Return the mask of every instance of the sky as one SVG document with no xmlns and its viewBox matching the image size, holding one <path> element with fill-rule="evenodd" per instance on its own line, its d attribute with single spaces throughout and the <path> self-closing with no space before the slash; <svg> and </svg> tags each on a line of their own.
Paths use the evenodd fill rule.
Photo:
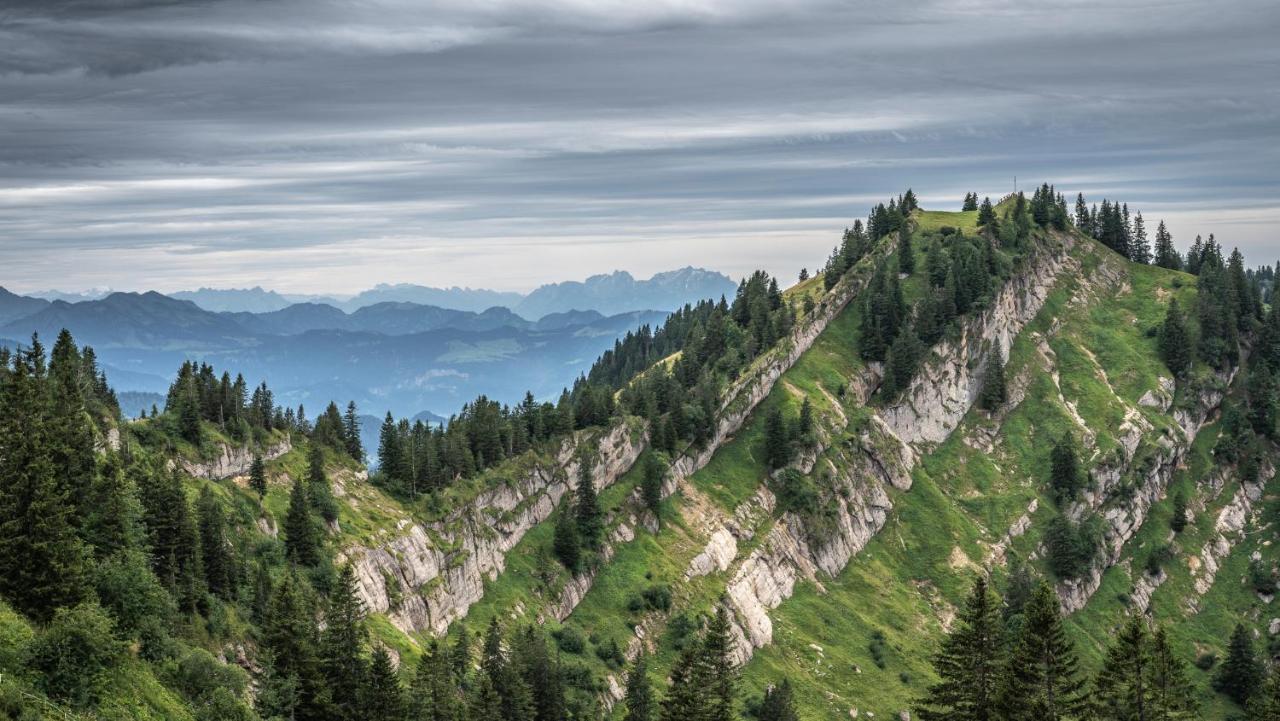
<svg viewBox="0 0 1280 721">
<path fill-rule="evenodd" d="M 540 284 L 624 268 L 639 277 L 690 264 L 740 276 L 760 267 L 785 277 L 821 264 L 843 229 L 875 203 L 912 186 L 928 208 L 956 209 L 969 190 L 994 197 L 1047 180 L 1072 197 L 1120 200 L 1143 212 L 1149 228 L 1164 218 L 1183 248 L 1200 232 L 1243 251 L 1250 265 L 1280 261 L 1280 3 L 1270 0 L 1210 2 L 931 0 L 916 3 L 736 0 L 6 0 L 0 10 L 0 285 L 19 292 L 100 287 L 129 290 L 261 286 L 294 293 L 350 293 L 385 281 L 526 291 Z"/>
</svg>

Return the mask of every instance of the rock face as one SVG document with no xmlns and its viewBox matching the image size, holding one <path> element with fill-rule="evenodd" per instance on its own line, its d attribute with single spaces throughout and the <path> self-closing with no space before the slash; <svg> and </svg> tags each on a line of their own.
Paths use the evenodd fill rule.
<svg viewBox="0 0 1280 721">
<path fill-rule="evenodd" d="M 505 556 L 531 528 L 547 518 L 578 476 L 576 456 L 580 440 L 567 441 L 550 464 L 537 464 L 512 484 L 481 494 L 465 509 L 426 529 L 405 520 L 395 537 L 375 547 L 352 546 L 343 554 L 355 564 L 361 597 L 372 612 L 387 613 L 393 624 L 407 632 L 428 630 L 440 634 L 483 596 L 484 580 L 495 578 L 504 568 Z M 664 494 L 673 493 L 679 482 L 706 465 L 719 447 L 739 430 L 757 404 L 769 394 L 777 380 L 805 351 L 868 281 L 874 258 L 868 258 L 845 276 L 793 330 L 790 336 L 766 353 L 729 387 L 718 412 L 713 439 L 702 448 L 684 453 L 674 461 Z M 600 437 L 594 474 L 597 488 L 606 487 L 627 471 L 646 447 L 648 439 L 644 428 L 636 432 L 621 421 Z M 587 573 L 574 577 L 551 604 L 550 613 L 561 619 L 568 615 L 590 588 L 594 575 Z M 632 517 L 619 523 L 602 553 L 611 555 L 614 542 L 628 539 L 643 515 L 633 498 L 627 511 Z M 886 253 L 889 245 L 882 242 L 878 254 Z"/>
<path fill-rule="evenodd" d="M 194 477 L 215 480 L 230 478 L 248 473 L 256 453 L 248 446 L 234 447 L 220 442 L 218 454 L 211 460 L 195 462 L 182 459 L 178 461 L 184 472 Z M 291 439 L 286 436 L 283 440 L 265 449 L 261 455 L 264 461 L 276 459 L 292 450 Z"/>
<path fill-rule="evenodd" d="M 1067 252 L 1074 242 L 1068 234 L 1057 234 L 1058 247 L 1039 247 L 1017 274 L 1007 282 L 988 308 L 964 324 L 958 339 L 941 342 L 900 400 L 880 413 L 892 431 L 905 442 L 915 445 L 922 442 L 939 443 L 945 440 L 977 398 L 986 366 L 998 347 L 1001 358 L 1007 359 L 1014 339 L 1026 324 L 1038 314 L 1065 265 L 1070 262 Z"/>
<path fill-rule="evenodd" d="M 1100 512 L 1105 522 L 1104 548 L 1085 575 L 1080 578 L 1057 583 L 1056 588 L 1064 614 L 1082 609 L 1101 584 L 1104 572 L 1120 560 L 1124 546 L 1143 524 L 1152 505 L 1160 499 L 1199 431 L 1221 404 L 1225 389 L 1234 376 L 1234 371 L 1219 377 L 1214 385 L 1199 392 L 1191 408 L 1177 410 L 1174 415 L 1180 438 L 1159 437 L 1150 447 L 1150 453 L 1143 462 L 1144 472 L 1133 467 L 1140 440 L 1150 426 L 1128 417 L 1120 429 L 1121 459 L 1098 464 L 1091 472 L 1095 487 L 1069 511 L 1077 519 L 1090 511 Z M 1131 476 L 1132 488 L 1121 502 L 1114 502 L 1127 476 Z"/>
<path fill-rule="evenodd" d="M 374 547 L 351 546 L 342 555 L 355 566 L 359 594 L 370 612 L 386 613 L 394 625 L 406 632 L 429 631 L 440 635 L 482 597 L 485 579 L 492 579 L 504 569 L 506 553 L 534 526 L 547 518 L 576 481 L 579 471 L 578 450 L 589 443 L 594 453 L 593 481 L 598 489 L 610 485 L 631 467 L 647 443 L 646 430 L 621 423 L 601 435 L 581 433 L 563 443 L 558 453 L 548 461 L 535 463 L 511 482 L 486 490 L 465 507 L 426 527 L 404 518 L 392 538 Z"/>
</svg>

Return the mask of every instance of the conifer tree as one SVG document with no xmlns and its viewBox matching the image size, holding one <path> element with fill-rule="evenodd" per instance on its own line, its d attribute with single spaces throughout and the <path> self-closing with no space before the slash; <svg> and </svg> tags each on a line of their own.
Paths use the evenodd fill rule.
<svg viewBox="0 0 1280 721">
<path fill-rule="evenodd" d="M 1170 521 L 1170 527 L 1175 533 L 1179 533 L 1187 526 L 1187 503 L 1185 495 L 1180 488 L 1174 495 L 1172 501 L 1172 515 Z"/>
<path fill-rule="evenodd" d="M 1213 683 L 1215 689 L 1225 694 L 1238 704 L 1244 706 L 1261 684 L 1263 676 L 1262 668 L 1254 652 L 1251 634 L 1242 624 L 1237 624 L 1230 637 L 1226 658 L 1216 674 Z"/>
<path fill-rule="evenodd" d="M 789 680 L 784 678 L 780 683 L 767 689 L 758 714 L 759 721 L 799 721 L 799 717 L 795 708 L 793 696 Z"/>
<path fill-rule="evenodd" d="M 582 546 L 593 550 L 598 548 L 603 531 L 603 513 L 600 507 L 594 480 L 594 460 L 590 452 L 579 453 L 578 462 L 579 477 L 575 495 L 575 511 L 579 541 Z"/>
<path fill-rule="evenodd" d="M 989 590 L 986 579 L 980 576 L 975 582 L 974 587 L 950 634 L 944 639 L 940 650 L 934 661 L 934 668 L 941 680 L 930 687 L 918 706 L 919 717 L 924 721 L 989 721 L 995 718 L 995 702 L 997 683 L 1000 677 L 999 656 L 1001 632 L 997 614 L 998 603 Z"/>
<path fill-rule="evenodd" d="M 885 376 L 881 391 L 890 399 L 909 387 L 925 350 L 913 328 L 906 328 L 896 336 L 890 348 L 885 366 Z"/>
<path fill-rule="evenodd" d="M 145 539 L 145 532 L 142 526 L 142 508 L 137 496 L 137 490 L 130 476 L 124 472 L 122 459 L 117 453 L 111 453 L 106 456 L 92 486 L 89 491 L 86 505 L 88 512 L 84 526 L 84 538 L 99 559 L 108 557 L 125 549 L 141 549 Z"/>
<path fill-rule="evenodd" d="M 257 492 L 260 498 L 264 497 L 267 491 L 267 486 L 265 464 L 261 456 L 255 455 L 250 466 L 249 483 L 250 488 Z"/>
<path fill-rule="evenodd" d="M 268 651 L 273 662 L 271 673 L 293 701 L 292 715 L 286 717 L 314 721 L 330 719 L 329 698 L 321 674 L 316 625 L 312 606 L 295 574 L 291 572 L 283 577 L 272 594 L 268 612 L 262 630 L 262 646 Z"/>
<path fill-rule="evenodd" d="M 364 690 L 364 704 L 356 718 L 369 721 L 403 721 L 407 704 L 404 692 L 385 646 L 378 644 L 373 652 L 368 674 L 367 684 Z"/>
<path fill-rule="evenodd" d="M 729 634 L 728 612 L 723 605 L 718 605 L 715 614 L 708 623 L 701 645 L 700 658 L 694 669 L 693 677 L 696 685 L 708 694 L 707 721 L 732 721 L 736 718 L 735 699 L 737 672 L 732 659 L 732 640 Z"/>
<path fill-rule="evenodd" d="M 544 636 L 532 626 L 528 626 L 514 638 L 510 664 L 525 688 L 532 690 L 532 702 L 534 710 L 533 721 L 563 721 L 566 717 L 566 705 L 562 675 L 560 665 L 550 656 Z"/>
<path fill-rule="evenodd" d="M 350 401 L 347 406 L 343 421 L 344 441 L 345 449 L 351 458 L 359 462 L 364 462 L 364 451 L 360 436 L 360 423 L 356 405 L 354 401 Z"/>
<path fill-rule="evenodd" d="M 766 413 L 764 430 L 765 442 L 765 457 L 766 465 L 771 469 L 781 468 L 791 461 L 792 450 L 790 434 L 780 407 L 774 406 Z"/>
<path fill-rule="evenodd" d="M 1182 378 L 1191 367 L 1191 344 L 1184 320 L 1176 298 L 1170 301 L 1166 312 L 1166 316 L 1159 333 L 1158 346 L 1160 356 L 1175 377 Z"/>
<path fill-rule="evenodd" d="M 1042 582 L 1035 589 L 1026 605 L 1021 626 L 1001 680 L 999 698 L 1002 721 L 1061 721 L 1080 718 L 1086 712 L 1086 699 L 1081 692 L 1083 683 L 1079 677 L 1078 658 L 1063 626 L 1057 596 L 1048 584 Z"/>
<path fill-rule="evenodd" d="M 387 412 L 380 430 L 380 437 L 378 453 L 378 462 L 379 470 L 389 478 L 398 483 L 403 481 L 403 471 L 402 466 L 403 452 L 401 447 L 400 438 L 396 423 L 390 412 Z"/>
<path fill-rule="evenodd" d="M 307 488 L 309 500 L 324 521 L 331 523 L 338 519 L 339 508 L 324 468 L 324 455 L 320 444 L 311 444 L 308 454 L 308 467 Z"/>
<path fill-rule="evenodd" d="M 222 504 L 206 486 L 202 490 L 197 502 L 197 511 L 202 565 L 206 584 L 210 592 L 224 599 L 230 600 L 234 598 L 235 592 L 236 573 L 235 562 L 231 552 L 231 543 L 227 533 L 225 516 Z"/>
<path fill-rule="evenodd" d="M 560 562 L 572 573 L 577 573 L 581 565 L 581 544 L 579 539 L 577 522 L 571 508 L 566 505 L 558 514 L 553 539 L 553 551 Z"/>
<path fill-rule="evenodd" d="M 655 702 L 651 685 L 647 673 L 647 660 L 642 653 L 636 658 L 628 675 L 624 700 L 626 711 L 622 721 L 654 721 Z"/>
<path fill-rule="evenodd" d="M 1075 440 L 1068 431 L 1054 445 L 1050 453 L 1050 484 L 1056 501 L 1060 506 L 1068 503 L 1074 499 L 1083 486 L 1083 482 Z"/>
<path fill-rule="evenodd" d="M 1101 718 L 1122 720 L 1150 718 L 1152 703 L 1150 683 L 1151 663 L 1147 631 L 1143 617 L 1135 615 L 1116 633 L 1114 643 L 1108 650 L 1103 667 L 1095 681 L 1095 688 L 1093 697 L 1095 713 Z"/>
<path fill-rule="evenodd" d="M 1142 215 L 1139 211 L 1133 218 L 1131 235 L 1129 245 L 1130 260 L 1142 264 L 1149 264 L 1151 260 L 1151 249 Z"/>
<path fill-rule="evenodd" d="M 1249 365 L 1246 387 L 1248 406 L 1247 417 L 1255 433 L 1266 438 L 1276 437 L 1277 421 L 1277 395 L 1273 376 L 1266 362 L 1254 359 Z"/>
<path fill-rule="evenodd" d="M 979 209 L 977 223 L 978 226 L 987 228 L 993 232 L 997 232 L 998 226 L 995 212 L 989 197 L 984 197 L 983 201 Z"/>
<path fill-rule="evenodd" d="M 1150 718 L 1154 721 L 1188 721 L 1199 718 L 1198 704 L 1191 692 L 1191 684 L 1186 675 L 1185 663 L 1175 655 L 1169 645 L 1165 629 L 1159 626 L 1152 636 L 1150 645 L 1149 686 L 1151 693 L 1151 710 Z"/>
<path fill-rule="evenodd" d="M 448 650 L 433 638 L 426 653 L 420 657 L 418 665 L 411 687 L 409 708 L 410 718 L 414 721 L 459 721 L 458 717 L 459 709 Z"/>
<path fill-rule="evenodd" d="M 287 555 L 290 560 L 301 565 L 314 565 L 319 559 L 320 538 L 317 526 L 311 512 L 310 503 L 304 482 L 300 479 L 294 482 L 283 531 Z"/>
<path fill-rule="evenodd" d="M 471 690 L 468 700 L 466 717 L 468 721 L 507 721 L 509 717 L 505 717 L 502 701 L 490 678 L 483 674 Z"/>
<path fill-rule="evenodd" d="M 1154 264 L 1160 267 L 1175 270 L 1182 270 L 1182 264 L 1181 257 L 1173 245 L 1172 237 L 1162 219 L 1158 225 L 1155 238 L 1154 251 Z"/>
<path fill-rule="evenodd" d="M 320 666 L 333 699 L 334 711 L 337 718 L 355 721 L 361 718 L 362 692 L 371 673 L 363 655 L 368 636 L 364 625 L 365 608 L 357 592 L 353 566 L 348 563 L 340 570 L 336 584 L 330 596 L 325 615 L 325 627 L 320 637 Z"/>
<path fill-rule="evenodd" d="M 643 473 L 641 483 L 641 493 L 645 506 L 656 515 L 662 500 L 662 493 L 667 474 L 667 465 L 657 453 L 651 453 L 646 457 L 643 467 Z"/>
<path fill-rule="evenodd" d="M 803 441 L 809 439 L 810 435 L 813 431 L 813 411 L 810 399 L 807 395 L 803 399 L 797 422 L 797 437 Z"/>
<path fill-rule="evenodd" d="M 1007 393 L 1004 372 L 1004 360 L 1002 350 L 997 346 L 989 358 L 984 369 L 982 386 L 978 400 L 979 407 L 989 412 L 993 412 L 1003 405 L 1007 399 Z"/>
<path fill-rule="evenodd" d="M 708 718 L 708 699 L 705 694 L 705 690 L 698 687 L 694 672 L 699 653 L 699 649 L 696 644 L 688 647 L 682 652 L 671 672 L 669 690 L 660 705 L 659 721 L 687 721 Z"/>
<path fill-rule="evenodd" d="M 899 272 L 908 275 L 913 275 L 915 268 L 915 259 L 910 230 L 905 223 L 899 230 L 899 235 L 896 256 L 897 254 L 898 268 Z"/>
<path fill-rule="evenodd" d="M 1280 665 L 1273 665 L 1260 691 L 1252 696 L 1248 705 L 1248 718 L 1254 721 L 1280 721 Z"/>
</svg>

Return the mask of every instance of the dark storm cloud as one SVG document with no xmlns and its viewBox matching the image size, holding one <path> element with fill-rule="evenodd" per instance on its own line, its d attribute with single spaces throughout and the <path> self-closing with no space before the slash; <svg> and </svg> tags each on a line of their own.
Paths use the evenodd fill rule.
<svg viewBox="0 0 1280 721">
<path fill-rule="evenodd" d="M 0 23 L 0 284 L 28 290 L 52 285 L 177 288 L 189 285 L 268 285 L 290 290 L 345 291 L 385 280 L 518 287 L 620 267 L 643 273 L 692 262 L 739 274 L 759 265 L 787 273 L 820 262 L 841 228 L 875 200 L 911 184 L 930 202 L 949 208 L 969 189 L 997 196 L 1012 184 L 1050 180 L 1066 191 L 1119 198 L 1169 221 L 1180 243 L 1210 231 L 1259 262 L 1274 261 L 1280 114 L 1280 55 L 1271 36 L 1280 19 L 1275 3 L 1059 3 L 1049 6 L 994 2 L 873 3 L 720 1 L 521 0 L 409 2 L 378 0 L 214 0 L 203 2 L 85 1 L 7 3 Z"/>
</svg>

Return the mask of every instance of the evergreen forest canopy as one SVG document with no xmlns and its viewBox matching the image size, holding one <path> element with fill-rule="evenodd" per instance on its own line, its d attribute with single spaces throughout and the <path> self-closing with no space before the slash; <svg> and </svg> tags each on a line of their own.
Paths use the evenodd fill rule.
<svg viewBox="0 0 1280 721">
<path fill-rule="evenodd" d="M 333 479 L 352 485 L 364 457 L 356 405 L 331 403 L 318 415 L 276 405 L 270 388 L 191 361 L 180 366 L 163 408 L 126 423 L 94 353 L 63 331 L 47 354 L 38 336 L 16 352 L 0 351 L 0 594 L 11 613 L 0 621 L 0 669 L 19 680 L 0 683 L 0 715 L 119 713 L 121 678 L 135 684 L 124 693 L 174 698 L 182 714 L 196 719 L 346 719 L 459 721 L 588 719 L 611 713 L 631 721 L 781 721 L 799 718 L 790 680 L 780 677 L 761 695 L 743 693 L 725 609 L 696 618 L 665 678 L 656 678 L 643 654 L 628 663 L 619 646 L 591 641 L 601 662 L 627 676 L 624 699 L 610 712 L 600 705 L 605 683 L 580 657 L 588 642 L 569 627 L 548 634 L 534 624 L 492 622 L 476 637 L 460 622 L 445 639 L 430 639 L 412 665 L 384 640 L 359 595 L 354 567 L 341 561 L 334 529 L 344 506 Z M 656 510 L 669 459 L 710 443 L 724 391 L 817 309 L 820 297 L 858 269 L 868 280 L 854 299 L 861 359 L 885 369 L 873 403 L 889 402 L 911 386 L 933 346 L 959 334 L 963 319 L 989 306 L 1002 284 L 1017 273 L 1045 233 L 1078 230 L 1131 261 L 1191 273 L 1198 288 L 1194 308 L 1171 303 L 1156 333 L 1160 358 L 1181 382 L 1197 367 L 1226 371 L 1246 358 L 1241 399 L 1226 406 L 1214 454 L 1256 482 L 1276 439 L 1280 319 L 1271 297 L 1276 268 L 1246 269 L 1240 252 L 1225 255 L 1212 234 L 1179 254 L 1162 222 L 1149 245 L 1142 215 L 1108 199 L 1092 209 L 1078 195 L 1074 214 L 1052 185 L 994 203 L 969 193 L 961 207 L 976 214 L 976 227 L 925 227 L 912 190 L 879 206 L 847 229 L 817 278 L 804 271 L 795 293 L 762 271 L 743 280 L 734 296 L 682 307 L 661 326 L 628 333 L 553 403 L 527 396 L 513 408 L 481 396 L 439 426 L 385 417 L 371 483 L 430 515 L 449 511 L 450 489 L 533 455 L 555 453 L 570 435 L 633 417 L 647 424 L 655 451 L 641 467 L 643 498 Z M 998 598 L 981 575 L 933 662 L 935 677 L 914 709 L 923 719 L 1198 719 L 1186 681 L 1187 661 L 1171 651 L 1164 630 L 1177 619 L 1130 619 L 1115 636 L 1098 674 L 1084 672 L 1051 586 L 1019 566 Z M 814 412 L 807 399 L 793 419 L 775 407 L 765 417 L 764 459 L 779 506 L 804 518 L 815 542 L 831 523 L 809 478 L 787 466 L 816 442 Z M 583 451 L 573 494 L 555 520 L 553 555 L 571 573 L 601 565 L 602 505 L 590 478 L 591 453 Z M 1215 688 L 1254 719 L 1280 719 L 1280 681 L 1241 626 L 1215 674 Z M 1086 573 L 1103 541 L 1097 514 L 1061 514 L 1046 529 L 1045 555 L 1055 582 Z M 220 444 L 257 449 L 244 485 L 197 480 L 180 459 L 201 457 Z M 1045 480 L 1064 509 L 1086 488 L 1078 440 L 1068 435 L 1054 445 Z M 1002 358 L 985 365 L 978 406 L 993 411 L 1008 399 Z M 287 441 L 302 457 L 288 472 L 268 478 L 263 452 Z M 258 523 L 270 503 L 280 526 L 265 534 Z M 655 585 L 640 601 L 655 607 L 671 603 Z M 915 276 L 924 290 L 908 298 L 902 284 Z M 1157 550 L 1149 562 L 1156 573 L 1166 560 Z M 1259 591 L 1275 583 L 1259 568 Z"/>
</svg>

